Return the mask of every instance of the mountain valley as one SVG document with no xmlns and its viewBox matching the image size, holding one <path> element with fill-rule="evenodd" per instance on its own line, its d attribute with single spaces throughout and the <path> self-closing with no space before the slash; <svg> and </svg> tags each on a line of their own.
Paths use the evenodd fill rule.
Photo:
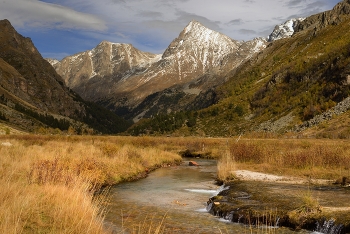
<svg viewBox="0 0 350 234">
<path fill-rule="evenodd" d="M 336 5 L 332 10 L 304 18 L 292 19 L 276 26 L 268 38 L 256 38 L 250 41 L 237 41 L 217 32 L 207 28 L 197 21 L 191 21 L 170 44 L 163 54 L 154 54 L 140 51 L 131 45 L 104 41 L 91 50 L 66 57 L 60 61 L 53 59 L 43 59 L 30 40 L 19 35 L 7 20 L 1 21 L 1 35 L 2 47 L 0 55 L 1 87 L 0 99 L 1 103 L 0 116 L 2 121 L 29 131 L 33 131 L 41 127 L 49 127 L 66 130 L 70 127 L 77 132 L 89 132 L 116 133 L 125 131 L 129 134 L 161 134 L 215 136 L 228 136 L 253 133 L 260 134 L 270 133 L 299 135 L 307 132 L 307 136 L 348 137 L 350 132 L 346 125 L 339 123 L 337 129 L 332 129 L 327 123 L 339 117 L 343 122 L 348 113 L 347 98 L 350 94 L 349 83 L 349 49 L 350 43 L 349 26 L 350 0 L 344 0 Z M 347 107 L 340 112 L 331 111 L 339 105 Z"/>
</svg>

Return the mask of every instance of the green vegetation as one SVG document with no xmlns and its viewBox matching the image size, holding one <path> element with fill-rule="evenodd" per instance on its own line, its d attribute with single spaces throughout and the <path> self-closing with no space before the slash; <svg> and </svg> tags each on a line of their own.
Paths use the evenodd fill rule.
<svg viewBox="0 0 350 234">
<path fill-rule="evenodd" d="M 253 120 L 258 123 L 269 119 L 273 116 L 277 118 L 287 114 L 292 111 L 296 117 L 294 123 L 301 121 L 307 120 L 325 111 L 334 106 L 338 102 L 349 96 L 350 92 L 346 77 L 350 60 L 349 45 L 350 45 L 349 20 L 348 20 L 337 26 L 330 26 L 319 32 L 314 36 L 312 31 L 306 31 L 295 35 L 291 38 L 273 42 L 266 50 L 250 61 L 242 68 L 240 68 L 230 80 L 218 90 L 222 93 L 222 100 L 219 104 L 222 110 L 226 102 L 237 103 L 241 102 L 250 107 L 248 111 L 255 116 Z M 252 124 L 246 123 L 246 127 Z"/>
<path fill-rule="evenodd" d="M 171 133 L 183 127 L 191 128 L 196 125 L 196 120 L 198 113 L 194 112 L 195 113 L 189 112 L 179 112 L 166 115 L 159 114 L 152 118 L 147 120 L 143 120 L 131 127 L 128 131 L 131 134 L 135 136 L 143 134 L 151 134 L 151 135 L 156 133 L 160 134 L 164 134 Z"/>
<path fill-rule="evenodd" d="M 105 108 L 93 103 L 81 100 L 85 103 L 86 114 L 81 114 L 77 120 L 81 121 L 87 124 L 94 129 L 104 134 L 114 134 L 126 131 L 131 125 L 131 123 L 118 116 Z"/>
<path fill-rule="evenodd" d="M 300 32 L 287 39 L 278 40 L 269 44 L 267 48 L 225 77 L 229 81 L 215 90 L 219 98 L 218 103 L 205 109 L 197 110 L 194 116 L 195 121 L 189 132 L 187 128 L 170 127 L 169 122 L 160 125 L 156 128 L 150 126 L 155 124 L 153 120 L 144 121 L 142 126 L 153 130 L 152 133 L 168 133 L 175 132 L 182 135 L 229 136 L 243 133 L 256 131 L 260 124 L 267 121 L 273 122 L 289 114 L 291 115 L 290 120 L 274 133 L 283 133 L 292 130 L 294 126 L 312 118 L 317 115 L 331 108 L 350 95 L 349 76 L 350 50 L 350 18 L 337 25 L 331 25 L 315 33 L 312 29 Z M 167 117 L 163 116 L 161 121 L 165 121 Z"/>
<path fill-rule="evenodd" d="M 68 131 L 70 127 L 74 129 L 74 133 L 81 134 L 103 133 L 104 134 L 114 134 L 126 131 L 131 124 L 108 110 L 93 103 L 87 102 L 83 100 L 78 96 L 74 100 L 84 103 L 85 111 L 80 113 L 81 112 L 76 111 L 74 116 L 69 117 L 58 115 L 54 115 L 51 113 L 44 113 L 32 107 L 27 107 L 18 102 L 14 103 L 12 108 L 21 113 L 31 120 L 32 124 L 36 124 L 38 125 L 37 129 L 41 129 L 39 133 L 49 132 L 53 133 L 52 128 L 55 132 Z M 10 100 L 3 95 L 0 95 L 0 104 L 7 106 L 7 104 Z M 0 119 L 8 123 L 9 119 L 5 114 L 0 111 Z M 41 130 L 44 128 L 48 129 L 45 131 Z"/>
<path fill-rule="evenodd" d="M 35 119 L 36 119 L 42 123 L 52 128 L 57 128 L 63 131 L 68 129 L 70 125 L 70 123 L 68 120 L 64 118 L 58 119 L 49 114 L 41 114 L 37 112 L 30 109 L 28 109 L 23 106 L 19 104 L 15 104 L 15 105 L 14 109 Z"/>
</svg>

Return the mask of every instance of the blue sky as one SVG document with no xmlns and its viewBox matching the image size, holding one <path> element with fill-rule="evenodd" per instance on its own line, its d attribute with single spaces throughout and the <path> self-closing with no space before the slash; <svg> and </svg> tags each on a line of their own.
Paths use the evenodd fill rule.
<svg viewBox="0 0 350 234">
<path fill-rule="evenodd" d="M 26 37 L 30 37 L 42 55 L 46 57 L 61 59 L 66 56 L 91 49 L 104 40 L 120 43 L 130 43 L 140 50 L 155 53 L 162 53 L 173 39 L 177 37 L 184 27 L 192 20 L 197 20 L 207 27 L 225 34 L 235 40 L 249 40 L 255 37 L 268 36 L 272 31 L 275 25 L 280 24 L 291 18 L 308 16 L 313 14 L 332 9 L 339 0 L 214 0 L 84 0 L 0 0 L 0 18 L 9 20 L 19 33 Z"/>
</svg>

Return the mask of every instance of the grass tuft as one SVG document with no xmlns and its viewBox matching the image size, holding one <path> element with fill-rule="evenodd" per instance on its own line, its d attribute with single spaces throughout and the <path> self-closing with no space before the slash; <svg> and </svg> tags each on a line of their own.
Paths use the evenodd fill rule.
<svg viewBox="0 0 350 234">
<path fill-rule="evenodd" d="M 232 156 L 228 150 L 218 161 L 217 166 L 217 174 L 218 180 L 223 182 L 228 181 L 234 179 L 234 172 L 236 169 L 236 164 L 235 159 L 233 155 Z"/>
</svg>

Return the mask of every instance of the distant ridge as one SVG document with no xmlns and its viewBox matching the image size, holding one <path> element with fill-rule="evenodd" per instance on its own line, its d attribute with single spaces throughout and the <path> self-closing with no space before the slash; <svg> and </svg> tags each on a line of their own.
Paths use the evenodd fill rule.
<svg viewBox="0 0 350 234">
<path fill-rule="evenodd" d="M 209 90 L 225 81 L 221 75 L 238 66 L 245 60 L 265 48 L 267 41 L 261 38 L 246 42 L 238 42 L 220 33 L 207 28 L 197 21 L 191 21 L 170 44 L 162 55 L 154 55 L 137 50 L 130 45 L 107 42 L 102 42 L 95 49 L 64 58 L 60 63 L 54 64 L 55 69 L 64 79 L 67 85 L 86 99 L 103 105 L 116 113 L 134 121 L 160 113 L 167 113 L 195 106 L 196 98 L 201 92 L 204 96 Z M 213 104 L 213 100 L 207 100 L 205 106 Z"/>
</svg>

